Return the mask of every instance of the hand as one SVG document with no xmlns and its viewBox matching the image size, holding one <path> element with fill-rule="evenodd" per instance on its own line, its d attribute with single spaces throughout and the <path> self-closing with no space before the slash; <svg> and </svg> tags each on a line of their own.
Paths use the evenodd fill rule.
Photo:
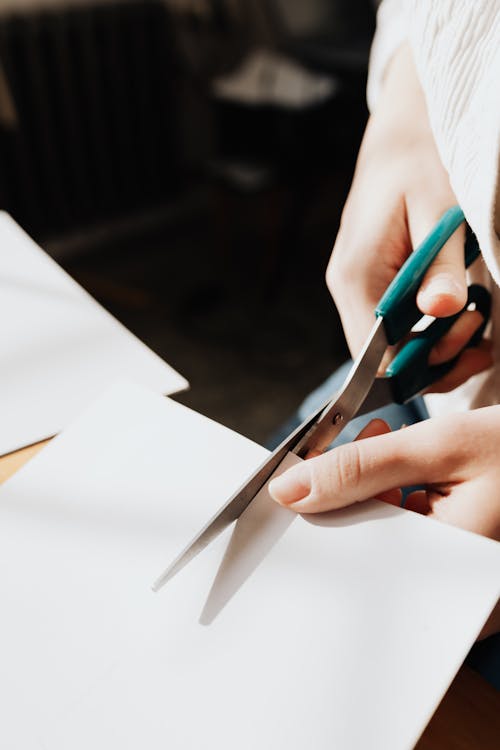
<svg viewBox="0 0 500 750">
<path fill-rule="evenodd" d="M 399 505 L 401 496 L 399 487 L 424 485 L 424 490 L 411 493 L 406 500 L 405 507 L 438 520 L 500 541 L 500 464 L 498 460 L 498 443 L 500 435 L 500 405 L 442 418 L 428 420 L 392 433 L 383 420 L 375 420 L 366 427 L 355 442 L 344 445 L 296 465 L 270 483 L 269 489 L 273 500 L 299 513 L 316 513 L 336 509 L 371 498 L 378 498 Z M 486 636 L 500 629 L 500 606 L 481 635 Z"/>
<path fill-rule="evenodd" d="M 375 306 L 410 253 L 424 238 L 444 211 L 457 203 L 446 171 L 441 162 L 429 123 L 424 96 L 418 80 L 409 45 L 403 45 L 391 61 L 377 108 L 370 118 L 360 151 L 351 190 L 344 209 L 340 229 L 327 272 L 327 282 L 340 314 L 348 344 L 353 356 L 357 355 L 373 324 Z M 461 227 L 446 244 L 424 279 L 416 302 L 423 313 L 439 317 L 453 315 L 464 307 L 467 298 L 464 259 L 464 227 Z M 429 364 L 439 364 L 454 358 L 463 348 L 482 322 L 480 313 L 470 311 L 463 314 L 430 355 Z M 453 370 L 433 387 L 434 391 L 451 390 L 491 365 L 490 343 L 483 341 L 478 347 L 464 351 Z"/>
<path fill-rule="evenodd" d="M 399 505 L 400 497 L 397 488 L 414 485 L 425 485 L 425 490 L 413 493 L 407 497 L 405 507 L 440 520 L 500 541 L 500 464 L 498 460 L 498 443 L 500 435 L 500 406 L 492 406 L 464 413 L 428 420 L 394 432 L 381 420 L 374 420 L 364 429 L 355 442 L 346 444 L 294 466 L 270 484 L 271 494 L 277 502 L 301 513 L 316 513 L 336 509 L 371 498 L 382 498 Z"/>
</svg>

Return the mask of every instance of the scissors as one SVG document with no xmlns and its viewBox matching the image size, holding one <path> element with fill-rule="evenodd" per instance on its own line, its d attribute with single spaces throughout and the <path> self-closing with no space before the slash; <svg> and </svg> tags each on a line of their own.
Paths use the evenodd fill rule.
<svg viewBox="0 0 500 750">
<path fill-rule="evenodd" d="M 186 565 L 229 525 L 237 520 L 267 482 L 290 451 L 303 459 L 312 451 L 324 451 L 353 417 L 368 413 L 389 403 L 405 403 L 442 377 L 453 368 L 459 356 L 443 364 L 432 366 L 428 364 L 428 357 L 433 347 L 446 333 L 465 310 L 475 308 L 483 315 L 483 323 L 466 345 L 473 346 L 480 342 L 490 315 L 491 299 L 489 292 L 480 285 L 469 285 L 467 302 L 463 310 L 452 316 L 437 319 L 424 330 L 404 342 L 383 376 L 376 377 L 387 346 L 401 343 L 422 317 L 416 303 L 417 293 L 427 271 L 449 238 L 466 219 L 459 205 L 447 210 L 422 243 L 409 257 L 387 289 L 375 310 L 375 322 L 362 350 L 353 364 L 340 390 L 329 400 L 316 410 L 287 437 L 208 522 L 152 586 L 156 592 Z M 465 246 L 465 264 L 467 268 L 479 256 L 480 252 L 476 238 L 468 228 Z"/>
</svg>

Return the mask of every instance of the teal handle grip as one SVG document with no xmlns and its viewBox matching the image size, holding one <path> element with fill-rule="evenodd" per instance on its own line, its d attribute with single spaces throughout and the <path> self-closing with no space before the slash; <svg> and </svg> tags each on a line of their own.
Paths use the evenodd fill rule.
<svg viewBox="0 0 500 750">
<path fill-rule="evenodd" d="M 422 315 L 416 304 L 416 297 L 420 286 L 427 271 L 449 238 L 464 221 L 464 215 L 459 205 L 448 209 L 421 244 L 409 257 L 387 289 L 376 309 L 376 317 L 384 317 L 384 323 L 388 344 L 396 344 L 409 332 Z"/>
<path fill-rule="evenodd" d="M 455 366 L 459 355 L 452 360 L 440 365 L 428 366 L 428 357 L 433 347 L 450 329 L 463 311 L 449 317 L 437 319 L 424 331 L 408 341 L 394 358 L 386 372 L 386 376 L 390 379 L 392 395 L 396 403 L 404 403 L 444 376 Z M 490 316 L 491 308 L 491 296 L 485 288 L 479 285 L 470 285 L 468 295 L 468 299 L 464 310 L 473 303 L 483 317 L 483 324 L 475 333 L 465 347 L 476 345 L 481 339 Z"/>
</svg>

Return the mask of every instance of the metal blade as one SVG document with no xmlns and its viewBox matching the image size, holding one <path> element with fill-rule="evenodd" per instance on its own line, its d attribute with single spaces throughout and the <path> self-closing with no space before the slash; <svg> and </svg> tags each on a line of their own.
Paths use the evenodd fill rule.
<svg viewBox="0 0 500 750">
<path fill-rule="evenodd" d="M 321 406 L 278 446 L 268 459 L 260 465 L 254 473 L 233 495 L 202 529 L 156 581 L 152 588 L 156 592 L 197 555 L 230 524 L 239 518 L 242 513 L 269 479 L 285 457 L 295 446 L 305 433 L 309 430 L 325 407 Z"/>
<path fill-rule="evenodd" d="M 369 392 L 355 416 L 362 416 L 394 402 L 389 378 L 381 377 L 375 380 L 372 387 Z"/>
<path fill-rule="evenodd" d="M 378 318 L 363 349 L 353 365 L 341 389 L 334 399 L 330 399 L 305 420 L 271 455 L 235 493 L 201 530 L 156 581 L 153 585 L 153 591 L 157 592 L 228 526 L 238 519 L 272 475 L 289 451 L 303 457 L 312 449 L 322 450 L 327 447 L 356 413 L 368 394 L 387 346 L 387 342 L 382 318 Z"/>
<path fill-rule="evenodd" d="M 382 317 L 378 317 L 364 346 L 354 363 L 341 389 L 334 400 L 330 401 L 317 422 L 304 437 L 297 446 L 294 452 L 303 457 L 311 450 L 324 451 L 357 413 L 370 392 L 376 378 L 377 372 L 387 347 L 387 340 Z"/>
</svg>

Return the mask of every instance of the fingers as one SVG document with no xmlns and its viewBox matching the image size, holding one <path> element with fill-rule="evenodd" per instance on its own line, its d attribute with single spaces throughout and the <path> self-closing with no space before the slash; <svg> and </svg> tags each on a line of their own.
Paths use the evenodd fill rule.
<svg viewBox="0 0 500 750">
<path fill-rule="evenodd" d="M 375 418 L 368 423 L 361 431 L 356 438 L 356 441 L 379 435 L 386 434 L 391 432 L 391 428 L 386 421 L 379 418 Z"/>
<path fill-rule="evenodd" d="M 483 322 L 483 318 L 479 311 L 475 310 L 465 312 L 461 315 L 448 332 L 434 347 L 429 357 L 429 365 L 437 365 L 449 361 L 458 355 L 471 339 L 475 332 L 479 329 Z"/>
<path fill-rule="evenodd" d="M 391 432 L 390 426 L 383 420 L 379 418 L 375 418 L 370 421 L 360 432 L 355 439 L 359 440 Z M 306 456 L 306 460 L 323 455 L 324 451 L 314 449 L 308 452 Z"/>
<path fill-rule="evenodd" d="M 427 515 L 430 511 L 430 506 L 428 494 L 426 490 L 417 490 L 407 495 L 404 505 L 405 509 L 424 515 Z"/>
<path fill-rule="evenodd" d="M 500 524 L 498 508 L 498 484 L 496 476 L 485 471 L 479 477 L 463 486 L 453 488 L 453 492 L 442 494 L 436 494 L 431 499 L 429 516 L 442 522 L 459 527 L 496 540 L 500 539 Z"/>
<path fill-rule="evenodd" d="M 401 507 L 402 497 L 402 490 L 398 488 L 394 488 L 377 494 L 374 498 L 395 506 L 397 507 Z"/>
<path fill-rule="evenodd" d="M 370 421 L 359 434 L 356 439 L 357 441 L 371 437 L 373 437 L 391 432 L 390 426 L 383 420 L 378 418 Z M 394 488 L 378 494 L 376 498 L 383 501 L 398 507 L 401 505 L 402 493 L 399 488 Z"/>
<path fill-rule="evenodd" d="M 443 428 L 440 420 L 432 420 L 399 431 L 366 438 L 343 446 L 293 467 L 270 484 L 270 493 L 276 501 L 301 513 L 315 513 L 342 507 L 360 501 L 379 496 L 395 487 L 434 483 L 441 479 L 443 460 L 447 466 L 447 473 L 453 475 L 454 467 L 460 467 L 455 455 L 459 449 L 456 441 L 450 441 L 447 433 L 443 435 L 443 429 L 453 429 L 453 419 Z"/>
<path fill-rule="evenodd" d="M 465 227 L 463 223 L 455 232 L 441 250 L 423 280 L 417 298 L 417 304 L 422 312 L 436 317 L 445 317 L 456 313 L 464 307 L 467 299 L 467 290 L 464 257 Z M 440 161 L 436 150 L 436 157 L 433 161 L 433 180 L 427 184 L 432 186 L 432 191 L 418 183 L 406 199 L 409 230 L 413 248 L 418 247 L 444 212 L 458 202 L 450 186 L 448 176 Z"/>
<path fill-rule="evenodd" d="M 475 347 L 463 350 L 467 343 L 482 324 L 483 318 L 477 310 L 464 312 L 448 332 L 434 347 L 429 357 L 429 365 L 438 365 L 453 359 L 462 352 L 461 356 L 452 371 L 431 386 L 427 392 L 447 392 L 466 382 L 469 378 L 491 367 L 493 362 L 491 341 L 484 339 Z"/>
<path fill-rule="evenodd" d="M 463 224 L 458 228 L 439 253 L 423 280 L 417 298 L 417 303 L 422 313 L 438 317 L 445 317 L 459 312 L 467 302 L 467 289 L 464 256 L 465 228 Z M 450 198 L 448 205 L 444 205 L 441 211 L 436 211 L 435 205 L 431 208 L 425 205 L 414 208 L 408 215 L 413 248 L 417 247 L 447 208 L 457 202 L 454 198 Z"/>
<path fill-rule="evenodd" d="M 377 179 L 365 176 L 361 186 L 354 187 L 344 209 L 341 225 L 326 275 L 327 284 L 338 309 L 349 348 L 354 358 L 360 350 L 374 323 L 374 311 L 378 302 L 408 255 L 409 240 L 403 199 L 395 197 L 395 193 L 382 194 Z M 377 201 L 373 202 L 373 192 L 377 189 Z"/>
<path fill-rule="evenodd" d="M 453 390 L 464 383 L 471 377 L 478 374 L 491 367 L 493 363 L 492 348 L 492 343 L 488 340 L 484 340 L 476 347 L 464 350 L 453 369 L 445 376 L 431 386 L 427 391 L 434 393 L 444 393 Z"/>
<path fill-rule="evenodd" d="M 459 482 L 441 482 L 438 486 L 431 484 L 425 489 L 417 490 L 407 495 L 404 505 L 405 509 L 425 515 L 439 521 L 465 529 L 496 540 L 500 540 L 500 500 L 498 500 L 498 481 L 495 471 L 489 471 L 483 467 L 474 478 L 463 484 Z M 471 445 L 465 451 L 471 452 Z M 457 434 L 461 434 L 458 428 Z"/>
</svg>

